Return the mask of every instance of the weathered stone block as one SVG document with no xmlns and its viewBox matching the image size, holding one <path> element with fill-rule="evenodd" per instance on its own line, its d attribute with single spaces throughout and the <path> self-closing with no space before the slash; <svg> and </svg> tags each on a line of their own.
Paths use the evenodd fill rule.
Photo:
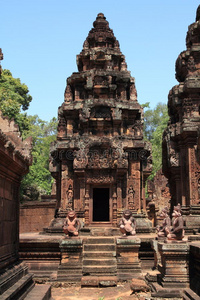
<svg viewBox="0 0 200 300">
<path fill-rule="evenodd" d="M 161 273 L 160 280 L 161 284 L 165 287 L 175 285 L 177 288 L 177 285 L 181 287 L 188 287 L 189 281 L 189 245 L 185 242 L 174 242 L 172 243 L 158 243 L 158 249 L 160 253 L 161 257 Z"/>
<path fill-rule="evenodd" d="M 116 240 L 117 246 L 117 272 L 120 279 L 130 279 L 133 277 L 138 277 L 141 273 L 141 266 L 138 254 L 139 254 L 139 249 L 141 242 L 140 238 L 134 237 L 132 238 L 120 238 Z"/>
<path fill-rule="evenodd" d="M 76 281 L 80 281 L 82 276 L 82 248 L 83 240 L 79 238 L 71 238 L 63 240 L 60 242 L 61 258 L 61 265 L 59 266 L 58 273 L 58 277 L 57 275 L 58 280 L 71 281 L 75 280 Z"/>
<path fill-rule="evenodd" d="M 131 284 L 130 287 L 133 293 L 146 292 L 150 291 L 150 288 L 144 280 L 140 279 L 135 279 L 135 278 L 131 280 Z"/>
<path fill-rule="evenodd" d="M 81 279 L 81 286 L 99 287 L 97 286 L 99 286 L 99 277 L 97 276 L 83 276 Z"/>
</svg>

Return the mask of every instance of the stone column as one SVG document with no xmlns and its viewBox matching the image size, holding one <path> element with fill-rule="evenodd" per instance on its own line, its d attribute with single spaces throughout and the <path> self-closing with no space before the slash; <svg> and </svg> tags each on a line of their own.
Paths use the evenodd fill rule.
<svg viewBox="0 0 200 300">
<path fill-rule="evenodd" d="M 86 187 L 85 200 L 85 225 L 88 226 L 90 221 L 89 211 L 90 209 L 89 205 L 90 203 L 89 204 L 90 200 L 89 190 L 89 186 L 87 183 Z"/>
<path fill-rule="evenodd" d="M 117 246 L 117 272 L 119 280 L 125 280 L 134 278 L 138 278 L 141 274 L 141 264 L 139 258 L 139 249 L 141 242 L 140 238 L 134 237 L 130 237 L 132 238 L 118 238 L 116 242 Z"/>
<path fill-rule="evenodd" d="M 117 199 L 116 188 L 114 185 L 114 191 L 112 199 L 112 204 L 113 212 L 112 211 L 113 215 L 112 213 L 113 219 L 113 225 L 116 226 L 117 224 Z"/>
<path fill-rule="evenodd" d="M 123 178 L 120 177 L 117 181 L 117 206 L 118 210 L 120 207 L 120 210 L 123 206 L 122 201 L 122 186 Z"/>
<path fill-rule="evenodd" d="M 83 242 L 82 239 L 78 238 L 72 238 L 70 239 L 66 239 L 61 241 L 60 243 L 61 259 L 61 263 L 58 269 L 58 273 L 57 278 L 58 281 L 72 281 L 72 282 L 76 281 L 80 281 L 82 276 L 82 246 Z"/>
</svg>

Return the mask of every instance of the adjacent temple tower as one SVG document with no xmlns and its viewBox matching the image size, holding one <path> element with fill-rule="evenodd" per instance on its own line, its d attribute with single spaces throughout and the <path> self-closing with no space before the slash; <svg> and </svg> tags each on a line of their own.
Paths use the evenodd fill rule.
<svg viewBox="0 0 200 300">
<path fill-rule="evenodd" d="M 165 175 L 169 180 L 170 190 L 172 197 L 171 203 L 172 207 L 180 203 L 182 207 L 184 214 L 187 215 L 186 220 L 187 227 L 194 228 L 200 226 L 199 219 L 195 217 L 200 214 L 200 159 L 199 151 L 200 145 L 199 133 L 200 123 L 200 5 L 197 10 L 196 22 L 189 26 L 186 41 L 187 50 L 182 52 L 178 57 L 176 64 L 176 77 L 179 83 L 170 90 L 168 98 L 168 108 L 170 119 L 168 126 L 163 135 L 163 171 Z"/>
<path fill-rule="evenodd" d="M 57 196 L 57 219 L 66 215 L 67 211 L 73 209 L 86 226 L 116 226 L 119 219 L 124 209 L 129 209 L 139 216 L 144 215 L 146 210 L 145 195 L 145 182 L 151 170 L 151 161 L 149 145 L 143 141 L 143 110 L 137 101 L 137 95 L 134 78 L 128 72 L 124 55 L 120 51 L 119 44 L 110 28 L 109 24 L 103 14 L 99 13 L 83 45 L 83 49 L 77 57 L 78 72 L 73 73 L 67 80 L 67 85 L 64 96 L 65 100 L 58 111 L 59 122 L 57 140 L 51 149 L 50 171 L 56 180 Z"/>
</svg>

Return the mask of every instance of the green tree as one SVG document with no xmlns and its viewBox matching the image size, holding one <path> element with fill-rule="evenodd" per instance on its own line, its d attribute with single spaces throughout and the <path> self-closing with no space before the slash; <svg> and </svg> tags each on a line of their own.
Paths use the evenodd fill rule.
<svg viewBox="0 0 200 300">
<path fill-rule="evenodd" d="M 26 195 L 25 199 L 37 200 L 40 194 L 45 193 L 49 194 L 51 192 L 52 178 L 48 168 L 49 168 L 49 157 L 50 143 L 55 140 L 57 125 L 57 119 L 54 118 L 48 122 L 41 120 L 37 115 L 33 116 L 28 116 L 27 113 L 20 112 L 27 110 L 32 99 L 27 86 L 21 82 L 19 78 L 13 78 L 12 74 L 9 70 L 3 69 L 0 79 L 0 109 L 4 115 L 14 119 L 19 126 L 23 139 L 31 135 L 33 139 L 33 148 L 32 150 L 33 162 L 28 174 L 23 178 L 21 186 L 21 198 Z"/>
<path fill-rule="evenodd" d="M 147 109 L 144 114 L 144 133 L 145 139 L 149 140 L 151 142 L 152 146 L 152 159 L 153 161 L 152 172 L 149 178 L 152 179 L 155 175 L 158 170 L 162 167 L 162 138 L 163 132 L 167 125 L 169 119 L 167 105 L 162 103 L 158 103 L 155 109 Z M 147 104 L 146 107 L 149 107 L 147 102 Z"/>
<path fill-rule="evenodd" d="M 28 174 L 24 178 L 22 182 L 21 191 L 22 198 L 33 200 L 37 200 L 40 194 L 50 194 L 53 180 L 49 171 L 49 156 L 50 144 L 56 139 L 57 123 L 57 119 L 55 118 L 51 119 L 49 122 L 41 120 L 37 115 L 32 116 L 28 116 L 29 124 L 29 129 L 30 130 L 26 131 L 25 137 L 32 136 L 33 140 L 33 151 L 32 149 L 33 162 Z M 24 194 L 28 197 L 23 197 Z"/>
<path fill-rule="evenodd" d="M 157 106 L 153 109 L 147 109 L 144 114 L 144 134 L 146 139 L 151 141 L 153 137 L 153 134 L 157 128 L 161 123 L 167 125 L 168 119 L 168 114 L 167 105 L 161 102 L 157 104 Z M 146 103 L 145 106 L 143 105 L 144 108 L 145 107 L 149 108 L 149 103 Z"/>
<path fill-rule="evenodd" d="M 22 109 L 23 111 L 27 110 L 32 99 L 32 98 L 29 93 L 28 87 L 25 84 L 21 83 L 20 79 L 18 78 L 13 78 L 12 73 L 8 70 L 4 69 L 2 72 L 0 79 L 0 108 L 3 114 L 3 115 L 7 116 L 11 119 L 12 118 L 14 118 L 20 128 L 20 131 L 27 130 L 28 123 L 26 118 L 27 116 L 26 114 L 22 114 L 21 111 Z"/>
</svg>

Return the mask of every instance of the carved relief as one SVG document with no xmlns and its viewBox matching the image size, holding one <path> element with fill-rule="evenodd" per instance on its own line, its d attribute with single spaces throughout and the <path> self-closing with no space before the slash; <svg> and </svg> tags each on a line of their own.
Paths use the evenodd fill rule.
<svg viewBox="0 0 200 300">
<path fill-rule="evenodd" d="M 86 168 L 86 167 L 88 163 L 87 156 L 86 156 L 84 151 L 80 150 L 76 151 L 74 151 L 74 158 L 73 165 L 74 169 L 79 169 Z"/>
<path fill-rule="evenodd" d="M 129 188 L 128 193 L 128 206 L 130 210 L 134 210 L 135 208 L 134 203 L 135 189 L 134 191 L 132 184 Z"/>
<path fill-rule="evenodd" d="M 192 149 L 190 149 L 191 168 L 190 166 L 191 173 L 191 180 L 192 192 L 191 190 L 192 198 L 192 204 L 194 205 L 198 203 L 199 195 L 198 193 L 199 189 L 199 184 L 198 186 L 200 175 L 200 167 L 196 159 L 195 153 L 195 149 L 193 147 Z"/>
<path fill-rule="evenodd" d="M 190 56 L 188 60 L 187 67 L 188 70 L 192 72 L 196 71 L 196 67 L 194 57 L 192 56 Z"/>
<path fill-rule="evenodd" d="M 68 210 L 72 210 L 73 208 L 73 192 L 72 185 L 70 184 L 67 191 L 67 208 Z"/>
<path fill-rule="evenodd" d="M 114 182 L 114 178 L 113 175 L 108 172 L 107 172 L 103 170 L 96 170 L 96 171 L 91 173 L 87 173 L 87 179 L 86 177 L 87 183 L 96 183 L 103 184 L 101 183 L 105 184 L 108 183 L 112 183 Z"/>
</svg>

